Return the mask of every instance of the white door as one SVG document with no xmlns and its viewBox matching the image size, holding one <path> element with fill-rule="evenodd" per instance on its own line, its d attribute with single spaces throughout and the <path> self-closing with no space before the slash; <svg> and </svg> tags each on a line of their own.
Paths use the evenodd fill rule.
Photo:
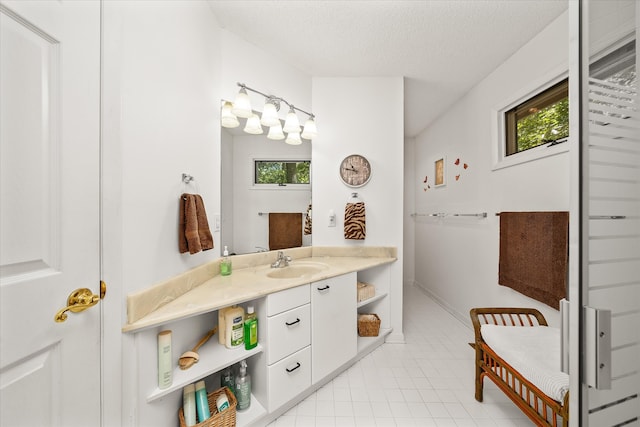
<svg viewBox="0 0 640 427">
<path fill-rule="evenodd" d="M 100 293 L 99 176 L 100 106 L 100 3 L 96 1 L 0 1 L 0 383 L 0 426 L 99 426 L 101 414 L 100 353 L 100 304 L 80 313 L 70 313 L 66 321 L 58 323 L 53 320 L 56 313 L 67 305 L 67 298 L 76 288 L 89 288 L 95 295 Z"/>
</svg>

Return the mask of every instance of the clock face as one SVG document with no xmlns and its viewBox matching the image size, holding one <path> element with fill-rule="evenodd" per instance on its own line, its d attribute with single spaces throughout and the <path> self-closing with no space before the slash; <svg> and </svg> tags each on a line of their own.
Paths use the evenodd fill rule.
<svg viewBox="0 0 640 427">
<path fill-rule="evenodd" d="M 359 187 L 364 185 L 369 181 L 371 174 L 371 166 L 368 160 L 363 156 L 354 154 L 346 157 L 340 164 L 340 177 L 345 184 L 352 187 Z"/>
</svg>

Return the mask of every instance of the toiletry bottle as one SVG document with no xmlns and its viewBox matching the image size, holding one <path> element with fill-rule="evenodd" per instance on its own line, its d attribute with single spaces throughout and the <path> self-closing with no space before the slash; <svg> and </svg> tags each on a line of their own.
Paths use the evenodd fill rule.
<svg viewBox="0 0 640 427">
<path fill-rule="evenodd" d="M 224 410 L 229 408 L 229 402 L 226 393 L 222 393 L 217 397 L 216 402 L 218 412 L 222 412 Z"/>
<path fill-rule="evenodd" d="M 235 396 L 235 376 L 233 370 L 231 366 L 229 366 L 222 371 L 221 376 L 221 386 L 224 387 L 228 387 L 232 392 Z"/>
<path fill-rule="evenodd" d="M 183 390 L 183 411 L 185 423 L 187 427 L 193 426 L 197 423 L 196 420 L 196 412 L 195 389 L 195 384 L 190 384 L 185 386 Z"/>
<path fill-rule="evenodd" d="M 258 342 L 258 321 L 253 306 L 248 306 L 247 311 L 247 315 L 245 316 L 244 327 L 244 339 L 245 349 L 248 350 L 252 349 L 256 347 Z"/>
<path fill-rule="evenodd" d="M 171 337 L 171 330 L 163 330 L 158 335 L 158 389 L 167 389 L 172 383 L 172 360 Z"/>
<path fill-rule="evenodd" d="M 229 254 L 227 246 L 224 247 L 222 262 L 221 260 L 220 267 L 220 271 L 222 276 L 226 276 L 231 275 L 232 271 L 232 262 L 229 256 Z"/>
<path fill-rule="evenodd" d="M 210 410 L 208 401 L 206 388 L 204 380 L 196 382 L 195 389 L 195 396 L 198 420 L 201 423 L 209 418 L 210 418 Z"/>
<path fill-rule="evenodd" d="M 218 339 L 220 344 L 225 345 L 226 333 L 226 324 L 225 315 L 226 311 L 231 307 L 223 307 L 225 308 L 220 308 L 218 311 Z"/>
<path fill-rule="evenodd" d="M 231 349 L 236 348 L 244 343 L 243 335 L 244 325 L 244 308 L 234 305 L 225 312 L 225 346 Z"/>
<path fill-rule="evenodd" d="M 237 410 L 241 411 L 249 408 L 251 401 L 251 380 L 250 376 L 247 372 L 247 365 L 246 360 L 241 360 L 238 374 L 236 377 L 236 390 L 237 406 Z"/>
</svg>

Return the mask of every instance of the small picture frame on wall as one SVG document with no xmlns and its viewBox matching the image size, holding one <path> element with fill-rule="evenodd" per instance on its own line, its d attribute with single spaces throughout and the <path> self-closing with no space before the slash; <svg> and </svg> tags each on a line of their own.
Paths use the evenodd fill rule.
<svg viewBox="0 0 640 427">
<path fill-rule="evenodd" d="M 440 187 L 446 185 L 446 174 L 445 172 L 446 158 L 443 156 L 434 161 L 434 178 L 435 176 L 434 185 L 436 187 Z"/>
</svg>

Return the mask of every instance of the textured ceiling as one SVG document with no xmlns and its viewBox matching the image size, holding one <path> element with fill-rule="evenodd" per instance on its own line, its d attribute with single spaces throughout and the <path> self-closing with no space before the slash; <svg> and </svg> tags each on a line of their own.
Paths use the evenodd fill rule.
<svg viewBox="0 0 640 427">
<path fill-rule="evenodd" d="M 360 1 L 314 1 L 210 0 L 210 4 L 221 26 L 311 76 L 332 77 L 374 76 L 405 76 L 405 136 L 415 136 L 457 100 L 558 16 L 567 8 L 568 0 L 514 0 L 384 1 L 380 0 Z"/>
</svg>

